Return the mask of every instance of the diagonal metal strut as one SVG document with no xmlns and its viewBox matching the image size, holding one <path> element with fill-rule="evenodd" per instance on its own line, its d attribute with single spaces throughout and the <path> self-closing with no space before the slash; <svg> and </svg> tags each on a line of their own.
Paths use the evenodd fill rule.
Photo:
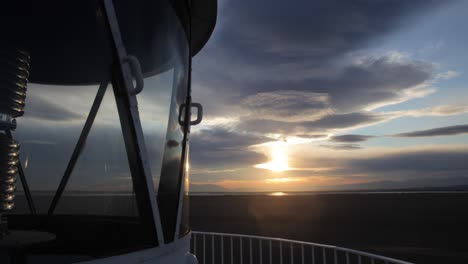
<svg viewBox="0 0 468 264">
<path fill-rule="evenodd" d="M 127 54 L 120 32 L 118 21 L 112 0 L 103 0 L 103 6 L 107 24 L 112 42 L 112 46 L 114 62 L 112 73 L 112 83 L 123 134 L 134 189 L 140 215 L 149 232 L 157 239 L 156 243 L 160 246 L 164 244 L 163 231 L 158 203 L 156 197 L 148 157 L 138 110 L 138 105 L 136 96 L 137 90 L 141 91 L 141 87 L 135 90 L 133 86 L 133 76 L 136 79 L 142 79 L 142 75 L 131 62 L 135 63 L 137 60 Z"/>
<path fill-rule="evenodd" d="M 75 166 L 84 146 L 96 116 L 101 104 L 107 88 L 109 81 L 107 80 L 101 83 L 92 106 L 84 126 L 71 157 L 68 164 L 55 195 L 50 206 L 48 212 L 48 216 L 53 214 L 60 199 L 71 175 Z"/>
</svg>

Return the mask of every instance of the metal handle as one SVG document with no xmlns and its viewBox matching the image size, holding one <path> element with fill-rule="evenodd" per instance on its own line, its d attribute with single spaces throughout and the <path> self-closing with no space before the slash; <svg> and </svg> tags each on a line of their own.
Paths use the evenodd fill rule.
<svg viewBox="0 0 468 264">
<path fill-rule="evenodd" d="M 197 108 L 197 119 L 193 121 L 190 121 L 190 125 L 197 125 L 201 123 L 203 116 L 203 106 L 199 103 L 191 103 L 191 106 L 195 108 Z"/>
<path fill-rule="evenodd" d="M 190 119 L 189 125 L 191 125 L 191 126 L 200 124 L 203 118 L 203 106 L 199 103 L 191 103 L 191 107 L 197 109 L 197 117 L 196 119 L 192 121 Z M 182 120 L 183 115 L 185 112 L 185 108 L 186 104 L 182 104 L 180 107 L 179 112 L 179 123 L 182 127 L 184 124 L 184 120 Z"/>
<path fill-rule="evenodd" d="M 129 91 L 131 95 L 136 95 L 140 93 L 143 90 L 144 86 L 144 81 L 140 63 L 139 64 L 139 60 L 135 57 L 131 55 L 127 55 L 123 60 L 123 61 L 128 63 L 130 67 L 130 70 L 134 79 L 135 79 L 136 85 L 133 90 Z"/>
</svg>

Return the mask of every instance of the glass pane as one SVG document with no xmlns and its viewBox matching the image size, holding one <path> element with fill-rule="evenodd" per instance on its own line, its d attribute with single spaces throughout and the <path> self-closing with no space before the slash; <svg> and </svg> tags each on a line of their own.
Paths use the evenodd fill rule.
<svg viewBox="0 0 468 264">
<path fill-rule="evenodd" d="M 184 135 L 185 129 L 179 122 L 179 116 L 184 114 L 179 111 L 185 111 L 185 107 L 181 107 L 185 103 L 187 91 L 185 67 L 178 68 L 174 74 L 175 86 L 171 102 L 169 122 L 167 133 L 161 177 L 158 193 L 158 201 L 161 212 L 166 241 L 168 242 L 173 240 L 175 232 L 175 228 L 177 223 L 177 217 L 179 206 L 179 200 L 181 181 L 184 144 Z"/>
<path fill-rule="evenodd" d="M 114 95 L 111 85 L 107 90 L 96 118 L 87 139 L 86 144 L 78 160 L 65 190 L 54 214 L 112 215 L 129 216 L 138 216 L 133 190 L 131 174 L 128 165 L 128 161 Z"/>
<path fill-rule="evenodd" d="M 20 144 L 20 157 L 29 186 L 33 196 L 38 214 L 46 213 L 52 198 L 62 177 L 86 119 L 97 91 L 97 86 L 88 86 L 70 87 L 30 84 L 28 89 L 24 116 L 17 119 L 17 129 L 13 132 L 13 136 Z M 21 184 L 17 184 L 19 194 L 13 212 L 20 213 L 28 212 L 26 201 L 21 194 L 22 188 Z"/>
<path fill-rule="evenodd" d="M 164 152 L 166 132 L 168 127 L 168 120 L 170 108 L 171 96 L 172 98 L 173 79 L 174 72 L 172 69 L 154 76 L 145 79 L 145 89 L 139 94 L 138 99 L 139 110 L 149 159 L 154 183 L 156 190 L 159 183 Z"/>
</svg>

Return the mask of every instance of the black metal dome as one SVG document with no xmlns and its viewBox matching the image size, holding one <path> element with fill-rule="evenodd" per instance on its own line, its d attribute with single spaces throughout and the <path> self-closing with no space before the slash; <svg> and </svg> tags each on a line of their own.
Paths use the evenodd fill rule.
<svg viewBox="0 0 468 264">
<path fill-rule="evenodd" d="M 108 72 L 111 60 L 108 37 L 102 12 L 102 2 L 98 0 L 67 1 L 63 0 L 50 0 L 48 1 L 9 1 L 2 4 L 0 15 L 0 28 L 2 42 L 28 51 L 32 58 L 30 82 L 36 83 L 70 85 L 81 85 L 99 83 Z M 164 70 L 170 63 L 170 56 L 171 42 L 158 40 L 174 35 L 170 33 L 176 23 L 180 23 L 188 34 L 188 19 L 192 18 L 192 55 L 196 54 L 205 44 L 210 37 L 216 23 L 217 5 L 217 0 L 190 0 L 191 17 L 188 12 L 188 0 L 113 0 L 121 29 L 122 37 L 128 53 L 137 57 L 141 64 L 144 75 L 149 76 Z M 174 21 L 174 17 L 178 17 L 178 21 Z"/>
</svg>

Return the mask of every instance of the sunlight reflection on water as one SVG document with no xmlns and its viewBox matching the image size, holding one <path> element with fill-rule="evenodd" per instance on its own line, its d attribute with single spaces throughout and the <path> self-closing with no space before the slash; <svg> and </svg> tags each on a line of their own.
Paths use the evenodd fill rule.
<svg viewBox="0 0 468 264">
<path fill-rule="evenodd" d="M 287 193 L 283 192 L 275 192 L 268 194 L 271 196 L 282 196 L 289 195 Z"/>
</svg>

